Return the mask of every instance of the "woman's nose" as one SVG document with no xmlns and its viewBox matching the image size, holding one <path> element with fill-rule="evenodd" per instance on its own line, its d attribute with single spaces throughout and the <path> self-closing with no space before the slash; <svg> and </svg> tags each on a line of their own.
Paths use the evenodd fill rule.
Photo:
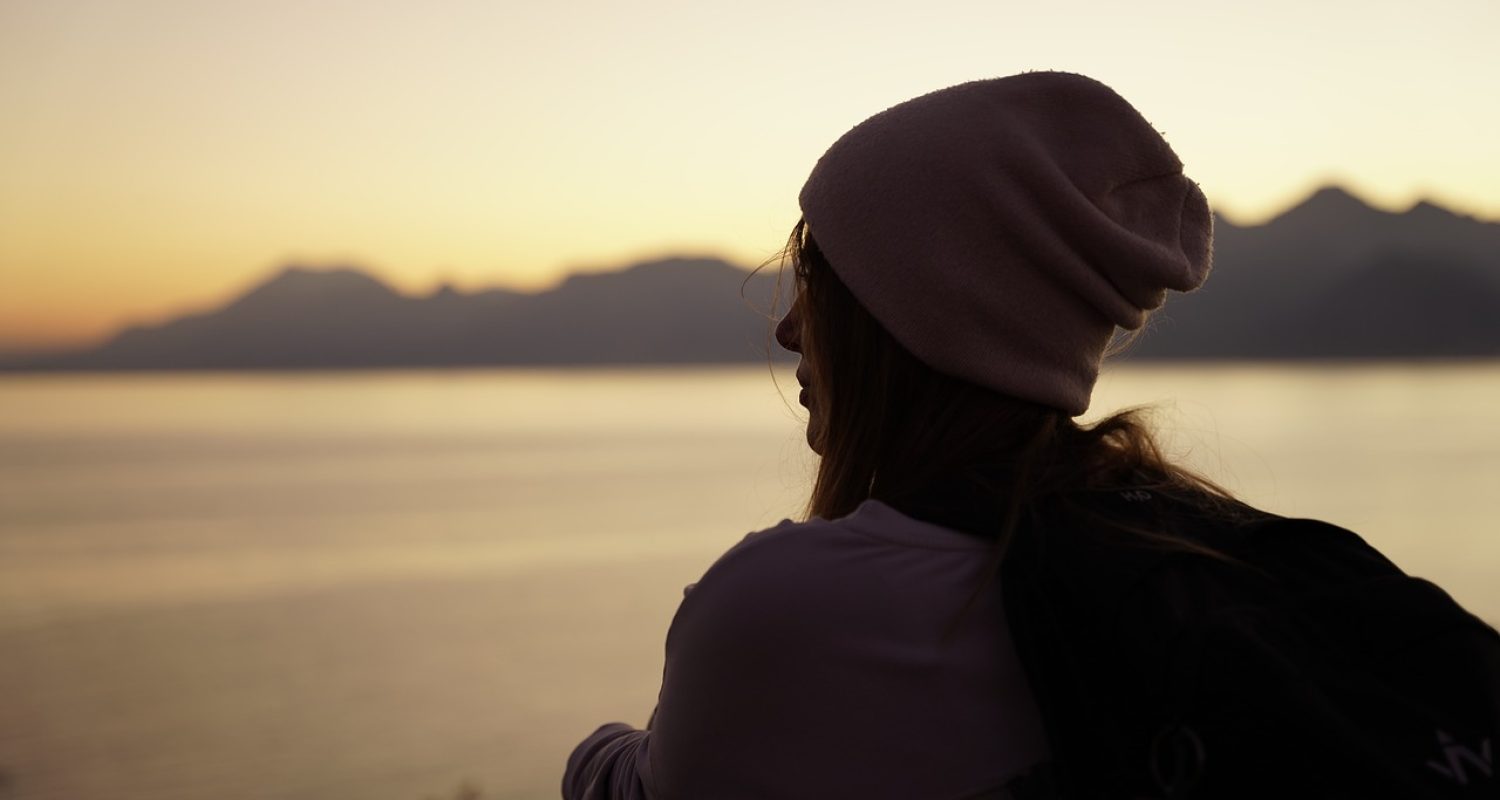
<svg viewBox="0 0 1500 800">
<path fill-rule="evenodd" d="M 800 354 L 800 299 L 793 303 L 787 314 L 780 320 L 775 329 L 775 335 L 778 342 L 784 349 Z"/>
</svg>

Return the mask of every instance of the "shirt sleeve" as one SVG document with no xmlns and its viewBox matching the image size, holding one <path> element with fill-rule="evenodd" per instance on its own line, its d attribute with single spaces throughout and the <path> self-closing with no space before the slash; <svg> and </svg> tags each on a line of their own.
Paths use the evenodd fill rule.
<svg viewBox="0 0 1500 800">
<path fill-rule="evenodd" d="M 601 728 L 577 747 L 568 763 L 564 795 L 569 800 L 658 800 L 825 797 L 830 796 L 813 773 L 843 768 L 829 760 L 839 729 L 860 725 L 860 694 L 874 687 L 841 684 L 837 665 L 824 657 L 839 639 L 829 625 L 834 606 L 813 595 L 813 565 L 798 563 L 796 549 L 773 529 L 749 537 L 725 554 L 684 597 L 668 632 L 663 683 L 652 722 L 644 732 L 616 722 Z M 810 708 L 823 718 L 821 722 L 808 721 Z"/>
<path fill-rule="evenodd" d="M 567 762 L 561 795 L 567 800 L 647 800 L 656 796 L 647 791 L 645 784 L 646 774 L 649 770 L 647 747 L 650 734 L 624 723 L 615 722 L 603 725 L 576 747 Z"/>
<path fill-rule="evenodd" d="M 802 655 L 786 643 L 795 634 L 784 603 L 776 601 L 776 584 L 790 576 L 774 574 L 775 558 L 757 540 L 774 529 L 751 535 L 722 556 L 696 584 L 688 586 L 668 633 L 663 681 L 656 709 L 645 731 L 620 722 L 603 725 L 576 747 L 568 760 L 562 787 L 565 800 L 682 800 L 699 797 L 767 797 L 763 780 L 778 769 L 769 752 L 785 748 L 776 735 L 803 709 L 794 708 L 775 688 L 799 677 Z"/>
</svg>

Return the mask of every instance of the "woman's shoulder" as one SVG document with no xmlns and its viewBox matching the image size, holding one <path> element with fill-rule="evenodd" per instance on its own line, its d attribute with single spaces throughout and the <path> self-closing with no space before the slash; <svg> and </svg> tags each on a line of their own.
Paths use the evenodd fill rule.
<svg viewBox="0 0 1500 800">
<path fill-rule="evenodd" d="M 976 787 L 997 786 L 1045 753 L 1045 742 L 1017 660 L 999 641 L 1006 635 L 1001 613 L 977 614 L 950 640 L 941 635 L 973 587 L 984 553 L 905 546 L 906 537 L 935 532 L 886 508 L 863 507 L 839 520 L 784 521 L 746 536 L 709 569 L 682 602 L 667 634 L 665 679 L 652 736 L 655 780 L 680 796 L 727 796 L 726 785 L 746 787 L 738 796 L 971 796 Z M 924 788 L 902 793 L 900 786 Z"/>
<path fill-rule="evenodd" d="M 985 541 L 970 534 L 911 516 L 879 500 L 868 499 L 846 516 L 830 520 L 817 517 L 804 521 L 783 520 L 775 526 L 750 533 L 726 553 L 726 557 L 752 551 L 762 555 L 796 552 L 807 555 L 841 559 L 861 549 L 895 548 L 935 551 L 983 551 L 989 548 Z"/>
<path fill-rule="evenodd" d="M 983 540 L 965 533 L 912 517 L 880 501 L 872 499 L 864 502 L 847 516 L 831 520 L 818 517 L 803 521 L 784 520 L 773 526 L 750 533 L 721 556 L 710 571 L 770 570 L 779 573 L 798 573 L 856 563 L 871 566 L 870 555 L 879 552 L 905 552 L 907 561 L 927 550 L 933 553 L 969 553 L 986 551 L 989 545 Z"/>
<path fill-rule="evenodd" d="M 976 537 L 908 517 L 890 506 L 871 499 L 847 516 L 837 519 L 785 520 L 771 527 L 752 532 L 718 558 L 696 583 L 687 588 L 683 613 L 707 613 L 735 623 L 775 625 L 783 632 L 801 627 L 820 627 L 831 618 L 872 618 L 882 606 L 946 606 L 947 595 L 973 589 L 967 579 L 978 572 L 990 545 Z"/>
</svg>

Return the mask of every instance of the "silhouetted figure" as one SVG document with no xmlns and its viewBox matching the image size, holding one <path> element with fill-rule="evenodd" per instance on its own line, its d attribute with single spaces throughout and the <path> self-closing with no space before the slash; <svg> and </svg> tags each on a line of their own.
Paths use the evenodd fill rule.
<svg viewBox="0 0 1500 800">
<path fill-rule="evenodd" d="M 803 213 L 784 253 L 795 269 L 797 298 L 775 331 L 779 343 L 798 354 L 809 446 L 821 456 L 805 519 L 748 535 L 689 588 L 668 634 L 664 683 L 648 730 L 606 724 L 581 743 L 568 761 L 562 789 L 566 798 L 1495 797 L 1493 752 L 1500 706 L 1500 637 L 1429 583 L 1406 576 L 1351 532 L 1316 521 L 1287 519 L 1249 507 L 1215 485 L 1164 459 L 1134 410 L 1081 426 L 1101 361 L 1117 330 L 1137 330 L 1170 290 L 1195 290 L 1209 274 L 1212 223 L 1204 197 L 1160 134 L 1113 90 L 1076 74 L 1030 73 L 951 87 L 895 106 L 852 129 L 822 156 L 799 196 Z"/>
</svg>

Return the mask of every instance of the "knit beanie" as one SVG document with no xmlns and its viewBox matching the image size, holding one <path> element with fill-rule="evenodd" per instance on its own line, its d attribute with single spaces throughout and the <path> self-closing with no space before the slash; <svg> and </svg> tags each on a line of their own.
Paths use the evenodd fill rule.
<svg viewBox="0 0 1500 800">
<path fill-rule="evenodd" d="M 1205 197 L 1161 135 L 1124 98 L 1092 78 L 1060 72 L 1034 72 L 953 86 L 901 103 L 860 123 L 836 141 L 818 161 L 798 198 L 811 236 L 858 301 L 906 350 L 938 372 L 1078 415 L 1085 411 L 1106 349 L 1117 327 L 1134 331 L 1164 302 L 1166 290 L 1189 291 L 1201 285 L 1210 270 L 1212 223 Z"/>
</svg>

